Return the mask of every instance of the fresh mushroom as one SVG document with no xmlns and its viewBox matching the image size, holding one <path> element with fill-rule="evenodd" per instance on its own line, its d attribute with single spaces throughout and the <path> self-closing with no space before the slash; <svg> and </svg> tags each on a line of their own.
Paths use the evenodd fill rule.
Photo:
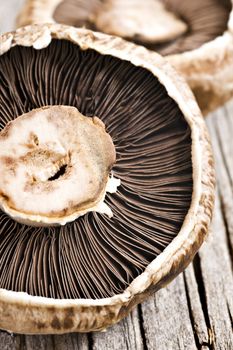
<svg viewBox="0 0 233 350">
<path fill-rule="evenodd" d="M 193 91 L 204 115 L 220 106 L 233 97 L 233 45 L 232 0 L 197 0 L 193 1 L 183 0 L 148 0 L 144 1 L 136 0 L 52 0 L 27 0 L 18 18 L 18 25 L 22 25 L 35 23 L 56 22 L 78 26 L 85 26 L 91 29 L 105 31 L 113 34 L 117 34 L 164 55 L 177 70 L 182 73 Z M 161 21 L 161 13 L 165 12 L 166 17 L 169 21 L 171 28 L 165 21 Z M 161 35 L 156 38 L 156 34 L 163 34 L 163 42 L 159 42 Z M 156 6 L 161 8 L 156 10 Z"/>
<path fill-rule="evenodd" d="M 214 197 L 214 175 L 212 154 L 206 127 L 192 94 L 185 83 L 161 56 L 121 39 L 83 29 L 52 24 L 29 26 L 1 36 L 2 54 L 0 58 L 0 113 L 1 139 L 8 129 L 23 130 L 24 121 L 33 118 L 45 127 L 45 135 L 38 135 L 39 128 L 33 122 L 34 149 L 39 146 L 49 129 L 46 119 L 47 112 L 60 110 L 61 105 L 75 107 L 86 118 L 90 118 L 87 123 L 92 125 L 93 116 L 98 116 L 101 134 L 105 124 L 110 154 L 114 155 L 111 138 L 116 151 L 116 162 L 110 157 L 107 168 L 112 169 L 109 175 L 119 181 L 117 190 L 106 194 L 105 203 L 112 211 L 112 216 L 92 211 L 63 226 L 39 227 L 21 224 L 5 213 L 0 212 L 0 328 L 20 333 L 62 333 L 80 331 L 100 330 L 120 320 L 138 303 L 170 281 L 187 266 L 206 237 L 212 213 Z M 48 176 L 55 175 L 51 165 L 51 159 L 47 159 L 49 174 L 43 172 L 43 180 L 48 181 Z M 24 146 L 29 138 L 25 130 L 26 136 L 20 135 L 20 142 Z M 63 118 L 53 119 L 65 124 L 69 121 L 65 112 Z M 36 112 L 44 106 L 56 106 L 43 109 L 41 119 Z M 90 142 L 97 142 L 93 133 Z M 96 148 L 91 148 L 90 157 Z M 59 205 L 63 198 L 57 198 Z M 70 134 L 76 135 L 74 122 L 74 131 Z"/>
</svg>

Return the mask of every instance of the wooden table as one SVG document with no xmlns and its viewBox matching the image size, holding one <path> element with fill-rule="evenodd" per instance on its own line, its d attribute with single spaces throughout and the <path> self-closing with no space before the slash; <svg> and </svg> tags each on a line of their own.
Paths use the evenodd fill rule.
<svg viewBox="0 0 233 350">
<path fill-rule="evenodd" d="M 217 194 L 215 212 L 209 237 L 195 258 L 193 263 L 166 288 L 156 293 L 152 298 L 145 302 L 132 312 L 130 316 L 105 332 L 88 334 L 76 334 L 56 336 L 30 336 L 9 334 L 5 332 L 0 332 L 0 350 L 89 350 L 144 350 L 206 349 L 233 350 L 233 334 L 232 330 L 233 314 L 233 101 L 223 108 L 214 113 L 206 119 L 211 136 L 215 157 L 217 173 Z M 15 15 L 24 0 L 0 0 L 0 32 L 13 29 Z"/>
</svg>

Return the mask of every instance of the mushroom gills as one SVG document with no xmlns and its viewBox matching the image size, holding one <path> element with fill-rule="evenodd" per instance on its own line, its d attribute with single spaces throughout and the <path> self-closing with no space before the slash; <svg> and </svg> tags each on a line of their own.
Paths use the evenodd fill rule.
<svg viewBox="0 0 233 350">
<path fill-rule="evenodd" d="M 26 292 L 32 295 L 54 298 L 98 298 L 109 297 L 122 292 L 171 242 L 179 233 L 191 204 L 193 187 L 191 145 L 191 130 L 176 102 L 167 94 L 166 90 L 155 76 L 146 69 L 108 55 L 102 55 L 91 49 L 82 51 L 78 46 L 65 40 L 57 40 L 53 39 L 49 46 L 38 51 L 31 47 L 15 46 L 0 57 L 0 128 L 4 129 L 7 124 L 18 116 L 44 106 L 60 105 L 75 106 L 84 116 L 91 117 L 96 115 L 106 125 L 106 130 L 113 140 L 116 151 L 116 162 L 112 169 L 113 176 L 122 182 L 116 193 L 107 193 L 105 201 L 113 213 L 112 218 L 98 213 L 89 213 L 64 226 L 56 227 L 32 227 L 18 223 L 3 212 L 0 212 L 0 287 L 9 290 Z"/>
<path fill-rule="evenodd" d="M 164 55 L 168 55 L 180 53 L 196 49 L 206 43 L 223 34 L 226 29 L 231 9 L 231 4 L 230 0 L 198 0 L 194 1 L 176 0 L 162 0 L 161 2 L 167 10 L 183 23 L 174 27 L 179 31 L 174 30 L 162 43 L 158 39 L 153 42 L 150 37 L 143 35 L 143 29 L 154 17 L 152 22 L 156 23 L 156 16 L 159 16 L 160 11 L 154 11 L 155 5 L 153 0 L 144 1 L 143 4 L 139 0 L 128 0 L 128 2 L 121 0 L 92 0 L 87 2 L 82 0 L 64 0 L 54 10 L 53 17 L 56 22 L 73 25 L 78 27 L 84 25 L 88 28 L 122 36 L 137 43 L 141 44 Z M 127 36 L 123 28 L 127 28 L 129 19 L 131 28 Z M 144 25 L 136 25 L 139 18 L 144 21 Z M 133 6 L 139 1 L 141 5 Z M 142 10 L 141 10 L 142 5 L 144 15 L 141 16 Z M 167 30 L 166 24 L 164 30 Z M 132 7 L 130 11 L 130 3 Z"/>
</svg>

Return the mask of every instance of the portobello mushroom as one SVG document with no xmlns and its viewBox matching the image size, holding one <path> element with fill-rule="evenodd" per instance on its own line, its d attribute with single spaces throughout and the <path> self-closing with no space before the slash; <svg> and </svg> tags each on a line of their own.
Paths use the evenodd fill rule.
<svg viewBox="0 0 233 350">
<path fill-rule="evenodd" d="M 0 182 L 0 201 L 2 210 L 0 214 L 0 328 L 19 333 L 63 333 L 81 331 L 101 330 L 123 318 L 137 304 L 170 281 L 187 266 L 206 237 L 212 214 L 214 195 L 214 176 L 212 152 L 205 124 L 191 92 L 183 80 L 161 56 L 122 39 L 84 29 L 55 24 L 26 26 L 1 36 L 0 77 L 0 144 L 5 145 L 0 151 L 0 169 L 3 176 Z M 87 186 L 88 202 L 86 213 L 82 209 L 87 200 L 77 201 L 76 194 Z M 57 220 L 58 209 L 68 207 L 65 213 L 65 222 Z M 67 221 L 67 215 L 75 208 L 75 217 Z M 106 184 L 107 178 L 115 182 L 110 190 Z M 96 209 L 96 202 L 104 204 L 104 211 Z M 45 196 L 49 195 L 54 191 L 54 202 Z M 74 166 L 76 170 L 74 177 L 69 176 Z M 51 205 L 51 211 L 40 212 Z M 70 192 L 67 183 L 73 180 Z M 89 184 L 89 179 L 95 183 L 95 188 Z M 101 190 L 94 193 L 101 182 Z M 93 166 L 84 167 L 91 162 Z"/>
<path fill-rule="evenodd" d="M 148 0 L 144 1 L 135 0 L 27 0 L 18 18 L 18 26 L 35 23 L 56 22 L 67 24 L 79 27 L 84 26 L 91 29 L 105 32 L 111 34 L 122 36 L 127 39 L 143 45 L 164 55 L 176 69 L 182 73 L 193 91 L 204 115 L 225 103 L 233 97 L 233 45 L 232 0 L 198 0 L 194 1 L 176 0 Z M 163 5 L 162 10 L 157 7 Z"/>
</svg>

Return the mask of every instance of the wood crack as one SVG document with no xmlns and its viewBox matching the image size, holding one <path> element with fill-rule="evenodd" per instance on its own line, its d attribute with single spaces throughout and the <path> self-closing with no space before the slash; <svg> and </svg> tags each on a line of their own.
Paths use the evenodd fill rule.
<svg viewBox="0 0 233 350">
<path fill-rule="evenodd" d="M 223 146 L 222 140 L 219 134 L 217 127 L 215 126 L 216 137 L 218 142 L 218 148 L 220 152 L 221 156 L 221 160 L 223 164 L 226 171 L 227 176 L 230 183 L 231 187 L 233 186 L 233 179 L 231 177 L 230 170 L 227 163 Z M 219 178 L 218 180 L 220 180 Z"/>
<path fill-rule="evenodd" d="M 206 295 L 205 289 L 204 282 L 201 269 L 201 263 L 199 254 L 196 254 L 196 255 L 193 262 L 194 272 L 196 279 L 197 282 L 199 295 L 202 308 L 205 321 L 207 328 L 212 334 L 212 329 L 209 317 L 208 310 Z M 210 349 L 214 349 L 212 341 L 212 337 L 209 337 L 209 341 L 207 343 Z"/>
<path fill-rule="evenodd" d="M 146 338 L 145 331 L 143 325 L 144 323 L 142 309 L 141 304 L 139 304 L 138 307 L 138 313 L 140 329 L 141 337 L 142 337 L 143 347 L 144 350 L 148 350 Z"/>
<path fill-rule="evenodd" d="M 55 339 L 53 339 L 57 336 L 53 336 L 51 342 L 52 340 L 52 344 L 54 350 L 55 348 Z"/>
<path fill-rule="evenodd" d="M 227 303 L 227 308 L 229 316 L 229 318 L 233 329 L 233 316 L 231 312 L 229 303 Z"/>
<path fill-rule="evenodd" d="M 88 350 L 92 350 L 93 348 L 93 338 L 91 333 L 87 333 L 88 348 Z"/>
<path fill-rule="evenodd" d="M 226 238 L 228 251 L 230 256 L 231 265 L 232 273 L 233 271 L 233 246 L 230 237 L 231 233 L 230 232 L 226 215 L 225 206 L 224 200 L 222 195 L 220 191 L 219 195 L 220 201 L 220 207 L 222 215 L 222 217 L 224 224 L 226 232 Z"/>
<path fill-rule="evenodd" d="M 197 332 L 196 333 L 194 317 L 192 311 L 191 303 L 189 294 L 187 286 L 187 281 L 185 275 L 186 274 L 183 274 L 184 280 L 185 291 L 187 300 L 188 309 L 189 315 L 191 322 L 193 332 L 196 345 L 199 350 L 203 344 L 200 344 Z"/>
<path fill-rule="evenodd" d="M 20 350 L 25 350 L 26 348 L 26 344 L 25 335 L 21 335 L 19 336 L 20 338 Z"/>
</svg>

